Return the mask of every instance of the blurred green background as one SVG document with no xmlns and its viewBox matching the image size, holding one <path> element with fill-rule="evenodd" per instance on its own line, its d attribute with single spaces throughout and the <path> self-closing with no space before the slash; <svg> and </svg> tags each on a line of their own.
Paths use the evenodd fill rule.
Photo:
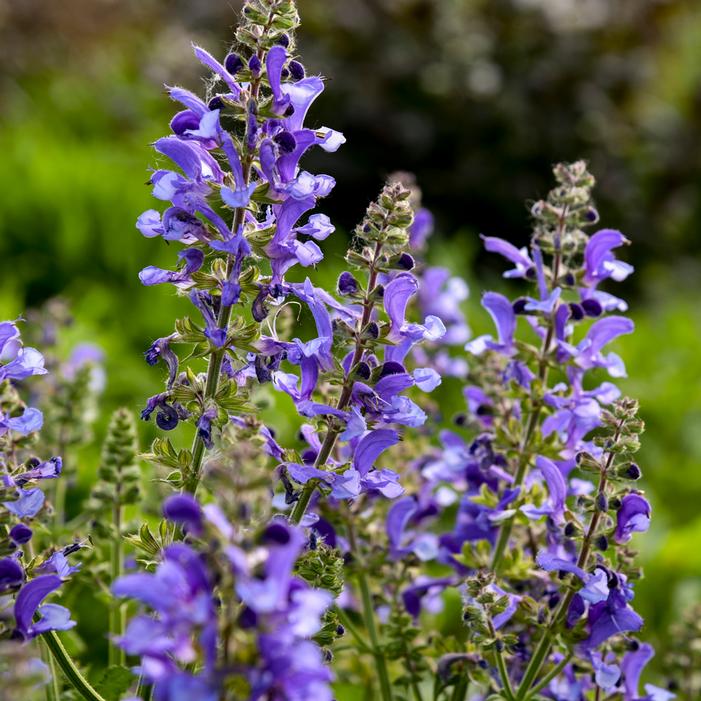
<svg viewBox="0 0 701 701">
<path fill-rule="evenodd" d="M 439 225 L 430 257 L 449 264 L 471 284 L 470 323 L 477 332 L 487 324 L 478 304 L 481 289 L 501 284 L 501 262 L 480 254 L 478 233 L 489 233 L 523 244 L 529 235 L 527 201 L 545 195 L 551 184 L 550 163 L 586 157 L 599 182 L 596 194 L 603 225 L 621 229 L 635 244 L 625 252 L 638 271 L 623 287 L 639 331 L 619 345 L 630 375 L 624 390 L 640 399 L 648 427 L 641 456 L 645 484 L 654 505 L 653 529 L 638 539 L 648 576 L 638 587 L 639 604 L 648 621 L 647 635 L 667 649 L 669 624 L 701 593 L 701 279 L 701 4 L 694 0 L 299 0 L 303 23 L 298 46 L 308 70 L 328 76 L 327 90 L 314 108 L 312 121 L 342 130 L 349 141 L 336 155 L 313 154 L 306 166 L 336 176 L 338 187 L 323 206 L 341 232 L 351 230 L 387 174 L 398 169 L 414 171 Z M 239 4 L 228 0 L 0 0 L 0 313 L 10 319 L 60 293 L 70 301 L 76 321 L 68 340 L 93 340 L 107 351 L 108 387 L 102 401 L 103 416 L 122 403 L 135 409 L 160 387 L 161 373 L 144 365 L 141 353 L 152 339 L 170 332 L 173 317 L 186 306 L 167 289 L 142 289 L 135 275 L 146 264 L 171 266 L 176 253 L 158 241 L 143 239 L 133 226 L 137 215 L 152 204 L 145 182 L 155 159 L 147 144 L 165 132 L 173 107 L 162 91 L 163 82 L 197 89 L 204 75 L 189 51 L 191 39 L 223 56 Z M 97 457 L 94 450 L 82 456 L 81 469 L 88 476 Z M 344 233 L 327 258 L 340 265 Z"/>
</svg>

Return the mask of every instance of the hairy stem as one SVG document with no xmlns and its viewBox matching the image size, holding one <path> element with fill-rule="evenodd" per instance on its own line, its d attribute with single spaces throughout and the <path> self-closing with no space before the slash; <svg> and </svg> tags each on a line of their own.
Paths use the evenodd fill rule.
<svg viewBox="0 0 701 701">
<path fill-rule="evenodd" d="M 488 621 L 490 634 L 496 641 L 494 647 L 494 654 L 496 665 L 498 670 L 504 693 L 506 696 L 508 701 L 514 701 L 514 694 L 507 668 L 505 662 L 503 652 L 503 646 L 499 645 L 500 641 L 497 638 L 495 629 L 491 620 Z"/>
<path fill-rule="evenodd" d="M 82 697 L 88 701 L 106 701 L 90 684 L 80 672 L 63 645 L 59 637 L 55 631 L 49 631 L 42 636 L 54 659 L 59 666 L 70 683 Z"/>
<path fill-rule="evenodd" d="M 541 679 L 537 685 L 533 686 L 530 690 L 527 698 L 529 698 L 537 693 L 544 688 L 561 673 L 570 661 L 572 657 L 572 653 L 566 656 Z"/>
</svg>

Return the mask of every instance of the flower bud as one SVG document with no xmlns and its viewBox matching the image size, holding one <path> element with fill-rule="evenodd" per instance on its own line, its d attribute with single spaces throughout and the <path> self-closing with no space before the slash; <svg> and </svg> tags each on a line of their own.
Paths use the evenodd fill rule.
<svg viewBox="0 0 701 701">
<path fill-rule="evenodd" d="M 636 463 L 631 463 L 625 470 L 622 476 L 626 477 L 633 480 L 637 480 L 641 478 L 642 473 L 639 467 Z"/>
<path fill-rule="evenodd" d="M 598 511 L 604 512 L 608 511 L 609 505 L 608 499 L 604 493 L 600 491 L 596 498 L 596 507 Z"/>
<path fill-rule="evenodd" d="M 293 134 L 288 131 L 282 131 L 275 135 L 273 139 L 283 153 L 291 153 L 295 150 L 297 143 Z"/>
<path fill-rule="evenodd" d="M 597 317 L 601 315 L 603 311 L 601 305 L 597 300 L 590 298 L 591 299 L 586 299 L 581 302 L 581 305 L 586 315 L 593 317 Z"/>
<path fill-rule="evenodd" d="M 294 82 L 299 81 L 305 77 L 305 70 L 302 64 L 297 61 L 293 60 L 289 62 L 288 67 L 290 76 Z"/>
<path fill-rule="evenodd" d="M 339 276 L 337 285 L 339 293 L 344 296 L 352 295 L 358 292 L 359 287 L 359 283 L 351 273 L 347 271 L 345 271 Z"/>
<path fill-rule="evenodd" d="M 363 338 L 376 340 L 375 339 L 379 338 L 380 332 L 379 327 L 377 323 L 371 320 L 363 330 L 362 333 Z"/>
<path fill-rule="evenodd" d="M 583 307 L 579 304 L 575 303 L 570 303 L 569 306 L 570 314 L 570 318 L 576 321 L 579 321 L 584 318 L 585 315 Z"/>
<path fill-rule="evenodd" d="M 253 77 L 258 77 L 260 74 L 262 66 L 261 67 L 261 62 L 257 55 L 254 54 L 250 59 L 248 63 L 248 67 Z"/>
<path fill-rule="evenodd" d="M 220 95 L 216 95 L 209 100 L 207 106 L 210 111 L 224 109 L 225 105 Z M 196 130 L 199 127 L 195 127 Z"/>
<path fill-rule="evenodd" d="M 523 314 L 527 313 L 525 308 L 528 302 L 525 298 L 518 298 L 513 302 L 512 306 L 514 314 Z"/>
<path fill-rule="evenodd" d="M 596 538 L 595 543 L 596 548 L 604 553 L 608 548 L 608 539 L 605 535 L 601 535 Z"/>
<path fill-rule="evenodd" d="M 232 76 L 239 72 L 243 67 L 244 64 L 242 59 L 237 53 L 231 53 L 226 56 L 224 63 L 226 69 Z"/>
</svg>

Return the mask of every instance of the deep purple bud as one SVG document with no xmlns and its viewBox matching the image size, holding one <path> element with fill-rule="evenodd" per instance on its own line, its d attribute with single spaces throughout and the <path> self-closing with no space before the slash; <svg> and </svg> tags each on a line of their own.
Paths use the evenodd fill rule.
<svg viewBox="0 0 701 701">
<path fill-rule="evenodd" d="M 247 606 L 245 606 L 239 615 L 238 620 L 238 624 L 241 628 L 245 630 L 254 628 L 257 624 L 257 615 L 253 609 Z"/>
<path fill-rule="evenodd" d="M 562 279 L 563 279 L 564 284 L 570 287 L 574 286 L 574 285 L 576 281 L 575 276 L 571 273 L 569 272 L 564 275 Z"/>
<path fill-rule="evenodd" d="M 564 532 L 565 537 L 569 538 L 573 537 L 576 533 L 576 527 L 573 522 L 568 522 L 565 527 Z"/>
<path fill-rule="evenodd" d="M 609 505 L 608 500 L 606 496 L 603 492 L 599 492 L 597 496 L 596 501 L 596 507 L 598 511 L 604 512 L 608 511 Z"/>
<path fill-rule="evenodd" d="M 268 288 L 262 287 L 252 304 L 252 315 L 255 321 L 261 322 L 268 316 L 268 310 L 264 303 L 268 295 Z"/>
<path fill-rule="evenodd" d="M 379 338 L 380 331 L 377 323 L 371 320 L 363 330 L 363 335 L 367 338 L 375 339 Z"/>
<path fill-rule="evenodd" d="M 372 295 L 375 299 L 380 300 L 384 299 L 385 290 L 385 286 L 381 284 L 377 284 L 372 291 Z"/>
<path fill-rule="evenodd" d="M 242 69 L 244 64 L 242 59 L 237 53 L 231 53 L 226 56 L 224 63 L 226 69 L 231 75 L 235 75 L 237 73 Z"/>
<path fill-rule="evenodd" d="M 584 310 L 580 304 L 574 303 L 569 303 L 570 316 L 574 321 L 579 321 L 584 318 Z"/>
<path fill-rule="evenodd" d="M 587 315 L 593 317 L 597 317 L 601 315 L 603 311 L 601 305 L 597 300 L 593 299 L 586 299 L 581 302 L 581 305 Z"/>
<path fill-rule="evenodd" d="M 288 543 L 291 537 L 289 527 L 279 520 L 276 520 L 267 525 L 261 536 L 262 542 L 266 544 L 284 545 Z"/>
<path fill-rule="evenodd" d="M 524 298 L 519 298 L 514 301 L 512 305 L 513 312 L 516 314 L 522 314 L 527 313 L 525 308 L 528 303 L 528 300 Z"/>
<path fill-rule="evenodd" d="M 402 364 L 398 362 L 394 361 L 388 361 L 381 366 L 380 370 L 379 379 L 393 374 L 405 373 L 407 371 Z"/>
<path fill-rule="evenodd" d="M 599 215 L 596 209 L 592 207 L 587 209 L 585 214 L 585 218 L 588 222 L 593 223 L 597 222 L 599 219 Z"/>
<path fill-rule="evenodd" d="M 598 550 L 605 552 L 608 548 L 608 540 L 606 536 L 602 534 L 602 535 L 598 536 L 595 542 L 595 545 Z"/>
<path fill-rule="evenodd" d="M 8 557 L 0 560 L 0 592 L 4 592 L 21 586 L 24 580 L 24 571 L 21 565 L 14 558 Z"/>
<path fill-rule="evenodd" d="M 336 634 L 340 637 L 344 635 L 345 633 L 345 629 L 343 625 L 339 624 L 336 629 Z"/>
<path fill-rule="evenodd" d="M 466 414 L 462 413 L 458 413 L 453 419 L 453 423 L 457 426 L 461 427 L 467 424 L 467 418 Z"/>
<path fill-rule="evenodd" d="M 209 101 L 207 106 L 210 111 L 223 109 L 226 106 L 220 95 L 212 97 Z"/>
<path fill-rule="evenodd" d="M 199 128 L 199 119 L 196 114 L 189 110 L 185 110 L 180 112 L 174 116 L 170 123 L 170 127 L 175 134 L 182 135 L 186 130 L 191 129 L 195 130 Z"/>
<path fill-rule="evenodd" d="M 408 271 L 413 269 L 415 265 L 414 258 L 410 254 L 406 253 L 402 253 L 399 257 L 396 263 L 397 268 Z"/>
<path fill-rule="evenodd" d="M 22 523 L 17 523 L 10 531 L 10 538 L 15 544 L 20 545 L 27 543 L 32 537 L 32 529 Z"/>
<path fill-rule="evenodd" d="M 202 510 L 197 500 L 192 495 L 185 493 L 170 496 L 163 504 L 163 516 L 171 522 L 184 524 L 190 530 L 194 532 L 201 531 L 203 520 Z"/>
<path fill-rule="evenodd" d="M 339 276 L 337 285 L 339 293 L 345 296 L 355 294 L 359 288 L 359 283 L 350 272 L 345 271 Z"/>
<path fill-rule="evenodd" d="M 305 70 L 302 64 L 295 60 L 289 61 L 288 67 L 292 80 L 296 82 L 304 78 L 305 76 Z"/>
<path fill-rule="evenodd" d="M 362 361 L 356 365 L 355 369 L 355 373 L 360 379 L 364 380 L 368 380 L 371 375 L 371 368 L 366 362 Z"/>
<path fill-rule="evenodd" d="M 293 134 L 288 131 L 282 131 L 275 135 L 274 140 L 275 142 L 283 153 L 291 153 L 295 150 L 297 143 Z"/>
<path fill-rule="evenodd" d="M 626 470 L 625 474 L 629 478 L 633 480 L 637 480 L 641 478 L 642 474 L 640 469 L 638 465 L 634 463 L 631 463 Z"/>
<path fill-rule="evenodd" d="M 250 59 L 248 63 L 248 67 L 251 72 L 251 74 L 255 77 L 259 76 L 261 71 L 261 62 L 257 55 L 254 54 Z"/>
<path fill-rule="evenodd" d="M 171 406 L 167 404 L 161 404 L 156 415 L 156 422 L 160 429 L 167 431 L 172 430 L 177 426 L 179 419 L 177 411 Z"/>
<path fill-rule="evenodd" d="M 290 39 L 288 34 L 283 33 L 276 39 L 275 43 L 284 47 L 288 47 L 290 43 Z"/>
</svg>

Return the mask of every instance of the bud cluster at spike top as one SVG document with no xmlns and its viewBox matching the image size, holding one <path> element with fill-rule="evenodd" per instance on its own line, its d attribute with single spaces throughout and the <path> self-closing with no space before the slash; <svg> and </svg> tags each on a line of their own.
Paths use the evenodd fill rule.
<svg viewBox="0 0 701 701">
<path fill-rule="evenodd" d="M 149 266 L 138 274 L 143 285 L 169 284 L 192 303 L 191 311 L 147 347 L 144 360 L 164 372 L 164 390 L 146 399 L 140 418 L 155 421 L 159 435 L 141 456 L 131 413 L 124 408 L 113 415 L 85 512 L 68 525 L 53 514 L 62 497 L 43 486 L 59 482 L 63 460 L 43 454 L 71 415 L 67 399 L 41 437 L 42 412 L 23 403 L 24 380 L 45 373 L 43 355 L 22 343 L 16 322 L 0 323 L 0 454 L 3 475 L 0 534 L 0 637 L 35 663 L 30 689 L 48 698 L 137 701 L 346 701 L 358 687 L 377 701 L 669 701 L 675 693 L 648 680 L 647 664 L 654 655 L 635 605 L 635 587 L 642 574 L 631 545 L 650 524 L 651 506 L 640 487 L 643 471 L 635 459 L 644 426 L 635 400 L 622 396 L 615 380 L 625 376 L 625 364 L 611 345 L 634 331 L 625 301 L 611 291 L 634 270 L 619 257 L 629 241 L 615 229 L 595 229 L 594 179 L 583 162 L 555 166 L 555 189 L 532 207 L 533 235 L 527 248 L 485 234 L 484 247 L 507 261 L 504 289 L 520 289 L 517 298 L 489 290 L 480 298 L 495 331 L 473 338 L 462 308 L 469 289 L 457 272 L 428 264 L 433 221 L 410 174 L 392 174 L 351 234 L 344 262 L 324 260 L 321 245 L 335 227 L 316 205 L 335 185 L 333 178 L 304 171 L 303 155 L 314 146 L 332 153 L 346 141 L 338 131 L 314 125 L 313 103 L 323 90 L 322 77 L 308 75 L 294 49 L 298 13 L 292 0 L 247 0 L 231 51 L 220 58 L 194 46 L 207 77 L 206 95 L 168 86 L 177 108 L 168 135 L 154 142 L 159 167 L 149 176 L 153 195 L 164 204 L 139 216 L 136 227 L 145 237 L 182 243 L 171 271 Z M 101 681 L 93 687 L 55 633 L 77 626 L 67 607 L 43 601 L 70 577 L 109 595 L 108 656 Z M 441 383 L 463 390 L 464 410 L 450 418 L 441 404 Z M 332 290 L 319 283 L 321 265 L 338 274 Z M 63 443 L 79 445 L 81 429 Z"/>
</svg>

